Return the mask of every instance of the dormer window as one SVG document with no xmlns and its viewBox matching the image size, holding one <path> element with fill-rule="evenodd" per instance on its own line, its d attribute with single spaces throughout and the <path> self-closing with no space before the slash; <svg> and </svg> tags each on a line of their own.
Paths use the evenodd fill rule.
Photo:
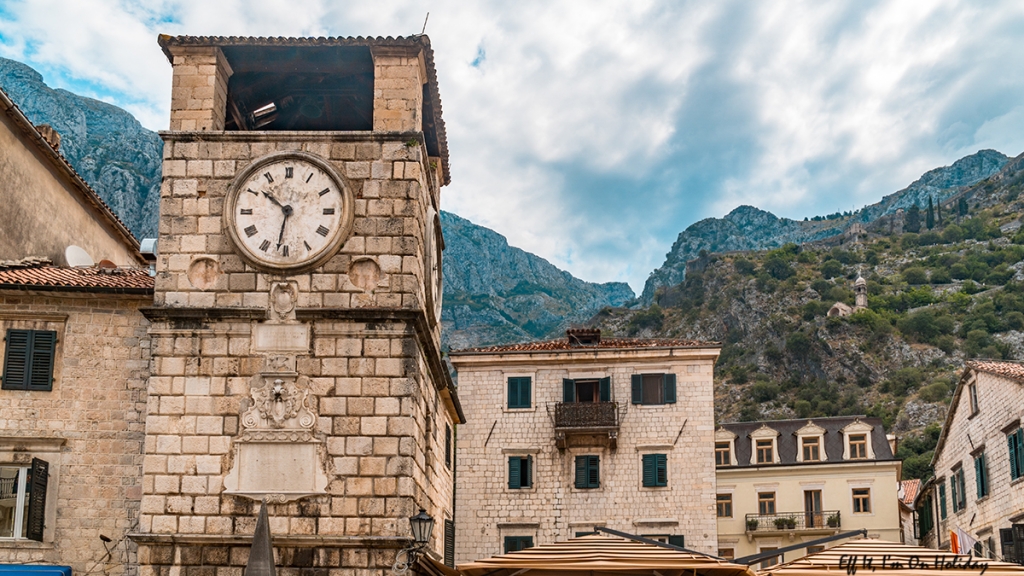
<svg viewBox="0 0 1024 576">
<path fill-rule="evenodd" d="M 867 459 L 867 434 L 854 434 L 850 435 L 849 446 L 850 452 L 849 459 Z"/>
<path fill-rule="evenodd" d="M 756 451 L 757 463 L 773 463 L 774 459 L 774 442 L 770 439 L 760 439 L 756 441 Z"/>
<path fill-rule="evenodd" d="M 816 436 L 812 437 L 805 437 L 801 439 L 803 461 L 807 462 L 810 461 L 820 461 L 820 438 Z"/>
<path fill-rule="evenodd" d="M 858 419 L 842 429 L 845 438 L 844 447 L 844 459 L 848 460 L 871 459 L 875 458 L 871 440 L 871 434 L 874 427 Z"/>
<path fill-rule="evenodd" d="M 778 432 L 763 424 L 762 427 L 751 433 L 753 458 L 756 464 L 774 464 L 779 462 L 777 442 Z"/>
<path fill-rule="evenodd" d="M 715 433 L 715 460 L 716 466 L 733 466 L 737 464 L 735 456 L 735 443 L 736 435 L 732 432 L 723 428 L 719 428 Z"/>
</svg>

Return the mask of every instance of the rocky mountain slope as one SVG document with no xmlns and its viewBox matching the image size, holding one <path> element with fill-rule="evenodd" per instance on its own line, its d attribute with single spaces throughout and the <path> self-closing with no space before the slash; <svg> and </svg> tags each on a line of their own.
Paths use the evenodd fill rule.
<svg viewBox="0 0 1024 576">
<path fill-rule="evenodd" d="M 1024 360 L 1024 234 L 1020 227 L 1024 209 L 1024 154 L 1003 164 L 1002 169 L 945 201 L 942 219 L 922 217 L 919 233 L 890 233 L 888 225 L 873 225 L 860 241 L 832 238 L 800 245 L 789 243 L 773 250 L 707 255 L 691 261 L 684 282 L 658 291 L 652 305 L 635 309 L 605 309 L 590 322 L 615 335 L 693 338 L 723 342 L 723 350 L 716 368 L 716 417 L 722 421 L 865 414 L 882 417 L 888 430 L 904 437 L 905 477 L 926 475 L 929 452 L 966 359 L 977 357 Z M 835 302 L 854 305 L 854 281 L 861 273 L 867 279 L 868 309 L 845 317 L 826 316 Z"/>
<path fill-rule="evenodd" d="M 112 208 L 138 238 L 156 237 L 163 142 L 155 132 L 145 129 L 131 114 L 115 106 L 47 86 L 38 72 L 16 61 L 0 58 L 0 86 L 35 124 L 50 124 L 61 136 L 61 152 L 82 176 Z"/>
<path fill-rule="evenodd" d="M 680 233 L 666 257 L 665 263 L 653 272 L 646 283 L 640 299 L 647 304 L 651 303 L 658 288 L 673 286 L 684 280 L 686 262 L 697 257 L 701 251 L 716 252 L 763 249 L 777 247 L 789 242 L 800 244 L 837 235 L 855 222 L 867 223 L 915 204 L 924 207 L 931 196 L 936 202 L 944 201 L 962 189 L 996 173 L 1005 165 L 1009 158 L 995 150 L 983 150 L 963 158 L 950 166 L 933 169 L 906 188 L 885 197 L 880 201 L 846 216 L 837 214 L 830 218 L 802 221 L 780 218 L 770 213 L 751 206 L 740 206 L 722 218 L 709 218 L 695 223 Z"/>
</svg>

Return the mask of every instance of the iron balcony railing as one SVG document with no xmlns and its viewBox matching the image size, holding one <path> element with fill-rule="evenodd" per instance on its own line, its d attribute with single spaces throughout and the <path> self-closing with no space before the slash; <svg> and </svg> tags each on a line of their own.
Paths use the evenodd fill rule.
<svg viewBox="0 0 1024 576">
<path fill-rule="evenodd" d="M 839 510 L 830 511 L 802 512 L 789 512 L 773 514 L 746 514 L 746 531 L 751 532 L 761 532 L 805 530 L 818 530 L 837 529 L 841 528 L 841 519 Z"/>
<path fill-rule="evenodd" d="M 563 402 L 555 405 L 555 428 L 560 429 L 594 429 L 615 428 L 619 427 L 617 414 L 617 402 Z"/>
</svg>

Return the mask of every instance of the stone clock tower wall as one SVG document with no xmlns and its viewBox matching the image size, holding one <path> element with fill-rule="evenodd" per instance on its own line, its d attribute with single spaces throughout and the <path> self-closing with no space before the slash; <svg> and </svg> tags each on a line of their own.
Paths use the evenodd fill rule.
<svg viewBox="0 0 1024 576">
<path fill-rule="evenodd" d="M 242 575 L 261 499 L 266 499 L 279 568 L 328 569 L 334 574 L 390 572 L 397 551 L 410 543 L 408 518 L 422 508 L 437 521 L 430 547 L 439 560 L 443 556 L 444 521 L 453 519 L 454 429 L 463 418 L 452 381 L 440 358 L 440 230 L 436 223 L 441 185 L 447 183 L 447 160 L 431 52 L 426 36 L 408 39 L 258 39 L 161 36 L 160 43 L 174 67 L 171 130 L 166 133 L 154 307 L 145 311 L 151 321 L 152 357 L 141 509 L 137 541 L 141 575 Z M 352 193 L 353 230 L 335 254 L 314 269 L 275 273 L 244 257 L 227 232 L 224 206 L 238 172 L 266 154 L 291 151 L 309 153 L 329 163 Z M 364 84 L 367 101 L 360 105 L 357 68 L 350 101 L 373 112 L 367 130 L 337 129 L 337 124 L 366 118 L 331 108 L 333 93 L 319 98 L 325 129 L 252 128 L 259 116 L 243 110 L 252 85 L 286 90 L 299 79 L 267 83 L 265 74 L 286 74 L 303 65 L 322 71 L 339 62 L 371 62 L 372 84 Z M 279 119 L 289 104 L 307 96 L 277 95 Z M 325 75 L 325 83 L 352 72 Z M 281 58 L 293 63 L 274 69 Z"/>
</svg>

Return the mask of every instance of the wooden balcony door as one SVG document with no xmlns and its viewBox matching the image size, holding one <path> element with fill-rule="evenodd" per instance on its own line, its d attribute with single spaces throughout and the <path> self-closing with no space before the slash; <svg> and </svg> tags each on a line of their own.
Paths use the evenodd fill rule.
<svg viewBox="0 0 1024 576">
<path fill-rule="evenodd" d="M 825 524 L 822 512 L 822 499 L 821 490 L 804 490 L 805 521 L 805 528 L 819 528 L 824 526 Z"/>
</svg>

